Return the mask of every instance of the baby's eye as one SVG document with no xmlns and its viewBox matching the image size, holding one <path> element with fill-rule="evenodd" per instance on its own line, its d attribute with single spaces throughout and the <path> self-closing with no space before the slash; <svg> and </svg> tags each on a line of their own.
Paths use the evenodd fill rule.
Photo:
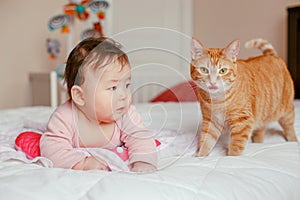
<svg viewBox="0 0 300 200">
<path fill-rule="evenodd" d="M 223 68 L 219 70 L 219 74 L 223 75 L 224 74 L 229 70 L 227 68 Z"/>
<path fill-rule="evenodd" d="M 200 67 L 200 72 L 204 74 L 208 74 L 209 72 L 209 70 L 205 67 Z"/>
<path fill-rule="evenodd" d="M 115 86 L 108 88 L 110 91 L 114 91 L 118 88 Z"/>
</svg>

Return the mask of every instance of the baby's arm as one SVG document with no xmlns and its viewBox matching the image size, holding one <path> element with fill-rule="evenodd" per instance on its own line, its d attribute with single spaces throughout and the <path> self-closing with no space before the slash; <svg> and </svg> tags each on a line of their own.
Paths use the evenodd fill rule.
<svg viewBox="0 0 300 200">
<path fill-rule="evenodd" d="M 75 149 L 74 145 L 74 131 L 72 127 L 69 122 L 68 117 L 63 118 L 62 114 L 55 112 L 50 119 L 47 127 L 47 131 L 43 134 L 41 138 L 40 145 L 41 155 L 51 160 L 54 166 L 54 167 L 65 168 L 71 168 L 77 163 L 86 158 L 88 156 L 84 152 L 80 152 Z"/>
<path fill-rule="evenodd" d="M 123 117 L 122 124 L 120 127 L 122 131 L 121 139 L 125 144 L 128 149 L 129 158 L 129 162 L 131 165 L 131 170 L 137 172 L 148 172 L 157 170 L 157 152 L 156 145 L 153 132 L 152 132 L 144 127 L 143 120 L 142 118 L 136 110 L 132 105 L 127 114 Z"/>
<path fill-rule="evenodd" d="M 131 171 L 136 172 L 152 172 L 157 170 L 157 168 L 151 164 L 149 163 L 138 161 L 132 164 L 132 166 Z"/>
<path fill-rule="evenodd" d="M 84 160 L 88 156 L 85 152 L 81 152 L 76 149 L 79 145 L 75 134 L 77 134 L 74 127 L 74 122 L 71 108 L 66 104 L 56 108 L 58 109 L 54 112 L 49 120 L 47 127 L 47 131 L 43 134 L 41 138 L 40 145 L 41 155 L 51 160 L 54 167 L 65 168 L 72 168 L 76 164 Z"/>
<path fill-rule="evenodd" d="M 79 170 L 108 170 L 109 168 L 107 164 L 102 160 L 98 157 L 93 156 L 89 156 L 82 160 L 72 167 L 72 169 Z"/>
</svg>

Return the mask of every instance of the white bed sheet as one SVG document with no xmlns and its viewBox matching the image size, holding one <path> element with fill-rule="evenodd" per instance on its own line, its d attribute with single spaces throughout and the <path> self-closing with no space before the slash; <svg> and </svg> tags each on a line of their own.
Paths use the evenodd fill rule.
<svg viewBox="0 0 300 200">
<path fill-rule="evenodd" d="M 197 140 L 196 133 L 199 126 L 201 114 L 197 103 L 160 103 L 152 104 L 137 104 L 138 109 L 144 118 L 146 126 L 156 132 L 156 138 L 160 140 L 162 144 L 159 148 L 159 169 L 156 173 L 140 174 L 124 172 L 78 171 L 67 169 L 49 168 L 46 159 L 27 160 L 23 153 L 14 149 L 14 138 L 22 131 L 34 127 L 42 130 L 54 108 L 46 107 L 34 107 L 0 111 L 0 199 L 50 199 L 128 199 L 132 200 L 139 199 L 147 200 L 160 199 L 182 200 L 187 199 L 222 200 L 236 199 L 251 200 L 300 200 L 300 142 L 285 142 L 279 133 L 280 129 L 277 123 L 271 124 L 264 143 L 260 144 L 249 143 L 243 156 L 233 157 L 225 156 L 226 150 L 226 139 L 221 139 L 208 157 L 202 158 L 193 157 L 197 147 Z M 300 101 L 295 101 L 296 109 L 295 129 L 300 139 Z M 9 156 L 14 159 L 7 160 Z"/>
</svg>

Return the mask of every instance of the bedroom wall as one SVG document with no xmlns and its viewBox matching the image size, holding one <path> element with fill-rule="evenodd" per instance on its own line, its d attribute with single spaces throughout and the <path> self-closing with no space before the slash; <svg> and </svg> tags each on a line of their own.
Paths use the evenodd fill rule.
<svg viewBox="0 0 300 200">
<path fill-rule="evenodd" d="M 48 55 L 46 51 L 45 40 L 47 37 L 60 38 L 64 39 L 64 36 L 56 32 L 49 32 L 47 25 L 49 18 L 55 14 L 59 13 L 62 6 L 67 1 L 55 0 L 42 1 L 34 0 L 20 1 L 0 0 L 0 22 L 1 32 L 0 42 L 1 46 L 0 51 L 0 65 L 1 69 L 0 78 L 0 109 L 10 108 L 30 105 L 30 91 L 28 73 L 32 71 L 48 71 L 54 69 L 66 59 L 63 55 L 57 60 L 53 61 L 48 59 Z M 300 2 L 295 0 L 245 0 L 241 1 L 235 0 L 220 1 L 200 0 L 193 0 L 194 24 L 194 35 L 208 46 L 221 46 L 225 45 L 234 38 L 239 38 L 242 43 L 251 38 L 256 37 L 263 37 L 271 41 L 280 55 L 286 60 L 286 18 L 287 14 L 286 10 L 287 6 L 296 4 Z M 113 14 L 119 16 L 126 15 L 130 15 L 130 10 L 134 10 L 139 9 L 133 4 L 132 6 L 129 2 L 125 5 L 121 6 L 128 6 L 127 9 L 118 9 L 118 13 Z M 246 52 L 242 49 L 241 56 L 244 57 L 256 52 Z M 118 24 L 122 24 L 131 23 L 122 21 L 122 17 L 118 17 Z M 151 20 L 152 16 L 148 16 L 148 21 L 151 25 Z M 65 51 L 65 44 L 62 44 L 62 51 Z M 118 4 L 119 0 L 114 0 L 114 4 Z M 144 12 L 140 12 L 142 16 Z"/>
<path fill-rule="evenodd" d="M 33 0 L 20 1 L 14 0 L 1 0 L 0 3 L 0 46 L 0 66 L 1 70 L 0 77 L 0 92 L 1 96 L 0 101 L 0 109 L 17 107 L 30 105 L 30 92 L 28 75 L 30 71 L 44 71 L 54 69 L 61 60 L 51 61 L 48 57 L 45 41 L 47 37 L 56 37 L 55 33 L 50 33 L 47 26 L 48 21 L 54 14 L 59 13 L 61 6 L 64 1 L 58 0 L 49 0 L 45 1 Z"/>
<path fill-rule="evenodd" d="M 235 39 L 240 39 L 241 45 L 240 58 L 246 58 L 250 56 L 258 55 L 260 52 L 257 50 L 244 49 L 244 43 L 248 40 L 254 38 L 264 38 L 271 42 L 281 57 L 286 60 L 287 58 L 287 7 L 294 6 L 300 4 L 300 0 L 228 0 L 224 1 L 198 0 L 194 0 L 194 34 L 206 47 L 224 47 L 231 41 Z"/>
</svg>

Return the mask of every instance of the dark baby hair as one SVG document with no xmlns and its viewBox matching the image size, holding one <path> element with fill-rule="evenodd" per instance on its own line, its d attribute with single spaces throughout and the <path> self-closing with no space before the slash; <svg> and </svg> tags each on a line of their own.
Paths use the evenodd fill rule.
<svg viewBox="0 0 300 200">
<path fill-rule="evenodd" d="M 119 62 L 122 66 L 129 64 L 129 60 L 126 54 L 120 49 L 121 45 L 113 40 L 105 37 L 99 38 L 88 38 L 80 42 L 71 52 L 68 57 L 66 65 L 65 74 L 65 79 L 69 96 L 71 99 L 71 90 L 72 86 L 77 85 L 81 85 L 84 81 L 83 70 L 93 62 L 92 67 L 94 70 L 104 66 L 110 63 L 115 61 L 114 59 Z"/>
</svg>

